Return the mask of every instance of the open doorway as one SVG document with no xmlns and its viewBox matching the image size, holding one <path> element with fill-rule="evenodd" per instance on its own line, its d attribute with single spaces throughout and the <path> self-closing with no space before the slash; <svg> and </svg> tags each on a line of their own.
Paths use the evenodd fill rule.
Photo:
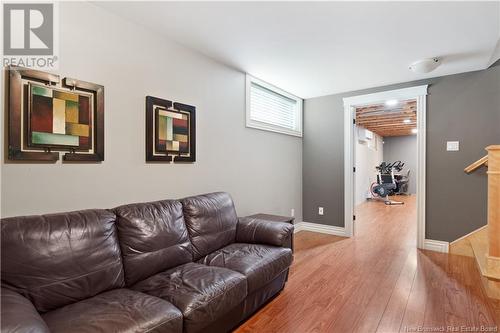
<svg viewBox="0 0 500 333">
<path fill-rule="evenodd" d="M 356 236 L 371 233 L 375 230 L 387 233 L 393 228 L 398 228 L 399 237 L 410 247 L 415 247 L 416 237 L 416 188 L 417 154 L 417 124 L 416 99 L 404 100 L 391 99 L 384 102 L 355 107 L 354 142 L 354 161 L 355 165 L 354 180 L 354 213 L 356 217 Z"/>
<path fill-rule="evenodd" d="M 377 105 L 395 104 L 408 106 L 415 109 L 415 119 L 408 119 L 413 126 L 409 132 L 397 132 L 403 128 L 396 123 L 385 128 L 394 134 L 409 134 L 416 138 L 416 163 L 415 170 L 410 170 L 409 179 L 407 191 L 411 194 L 411 184 L 413 182 L 414 193 L 413 197 L 415 201 L 416 221 L 416 243 L 418 248 L 431 248 L 439 251 L 444 249 L 433 248 L 434 245 L 425 239 L 425 148 L 426 108 L 427 85 L 419 86 L 375 93 L 344 98 L 345 121 L 344 126 L 344 182 L 345 200 L 344 205 L 345 221 L 345 234 L 350 237 L 356 234 L 355 225 L 356 187 L 355 178 L 356 171 L 355 156 L 355 145 L 359 135 L 355 124 L 356 110 Z M 384 161 L 383 148 L 378 153 L 378 158 Z M 400 176 L 404 176 L 404 165 L 401 172 L 395 172 Z M 389 198 L 395 201 L 405 201 L 399 198 Z M 385 141 L 380 134 L 379 142 Z M 404 125 L 406 117 L 400 120 Z M 412 173 L 416 174 L 412 182 Z M 381 201 L 382 206 L 386 204 Z"/>
<path fill-rule="evenodd" d="M 382 202 L 386 205 L 393 205 L 404 204 L 404 201 L 396 200 L 399 196 L 409 196 L 416 193 L 417 147 L 417 124 L 416 99 L 409 100 L 389 100 L 385 102 L 356 107 L 355 116 L 354 146 L 356 170 L 354 180 L 355 207 L 369 200 Z"/>
</svg>

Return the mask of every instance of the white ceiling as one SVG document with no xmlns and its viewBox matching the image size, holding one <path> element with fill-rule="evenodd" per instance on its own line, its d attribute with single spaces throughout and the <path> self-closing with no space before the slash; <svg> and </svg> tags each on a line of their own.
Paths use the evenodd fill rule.
<svg viewBox="0 0 500 333">
<path fill-rule="evenodd" d="M 500 35 L 500 2 L 147 2 L 99 2 L 98 5 L 128 19 L 150 28 L 188 47 L 198 51 L 223 63 L 248 73 L 301 97 L 305 98 L 425 78 L 483 69 L 487 67 Z M 408 70 L 408 65 L 415 60 L 433 56 L 443 57 L 443 64 L 430 74 L 416 74 Z"/>
</svg>

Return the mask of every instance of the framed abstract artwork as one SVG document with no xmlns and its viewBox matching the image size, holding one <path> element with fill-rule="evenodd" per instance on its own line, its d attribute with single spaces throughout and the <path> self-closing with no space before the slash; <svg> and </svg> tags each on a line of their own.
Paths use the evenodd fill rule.
<svg viewBox="0 0 500 333">
<path fill-rule="evenodd" d="M 57 161 L 59 157 L 59 151 L 66 152 L 63 157 L 64 161 L 98 162 L 104 160 L 104 86 L 69 78 L 64 78 L 61 83 L 58 75 L 33 70 L 11 67 L 9 71 L 9 139 L 8 156 L 10 160 L 39 161 Z"/>
<path fill-rule="evenodd" d="M 69 92 L 36 84 L 29 83 L 28 88 L 29 90 L 28 125 L 28 139 L 27 143 L 29 147 L 52 147 L 56 148 L 61 147 L 70 147 L 76 150 L 82 150 L 87 151 L 91 148 L 92 142 L 92 122 L 91 95 Z"/>
<path fill-rule="evenodd" d="M 196 107 L 180 103 L 174 103 L 170 101 L 150 96 L 146 96 L 146 161 L 162 162 L 194 162 L 196 158 L 195 115 Z"/>
</svg>

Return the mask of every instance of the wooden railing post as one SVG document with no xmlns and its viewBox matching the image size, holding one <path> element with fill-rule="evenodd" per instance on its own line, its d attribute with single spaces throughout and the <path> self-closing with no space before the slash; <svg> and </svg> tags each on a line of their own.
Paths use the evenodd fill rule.
<svg viewBox="0 0 500 333">
<path fill-rule="evenodd" d="M 492 145 L 485 148 L 488 152 L 488 222 L 489 244 L 489 256 L 492 257 L 500 258 L 500 145 Z"/>
</svg>

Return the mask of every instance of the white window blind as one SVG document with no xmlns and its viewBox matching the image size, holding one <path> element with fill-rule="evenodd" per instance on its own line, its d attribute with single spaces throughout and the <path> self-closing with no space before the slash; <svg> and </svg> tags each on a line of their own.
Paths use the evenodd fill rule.
<svg viewBox="0 0 500 333">
<path fill-rule="evenodd" d="M 268 130 L 298 136 L 302 136 L 302 100 L 277 88 L 252 77 L 247 78 L 247 126 L 250 127 Z"/>
</svg>

